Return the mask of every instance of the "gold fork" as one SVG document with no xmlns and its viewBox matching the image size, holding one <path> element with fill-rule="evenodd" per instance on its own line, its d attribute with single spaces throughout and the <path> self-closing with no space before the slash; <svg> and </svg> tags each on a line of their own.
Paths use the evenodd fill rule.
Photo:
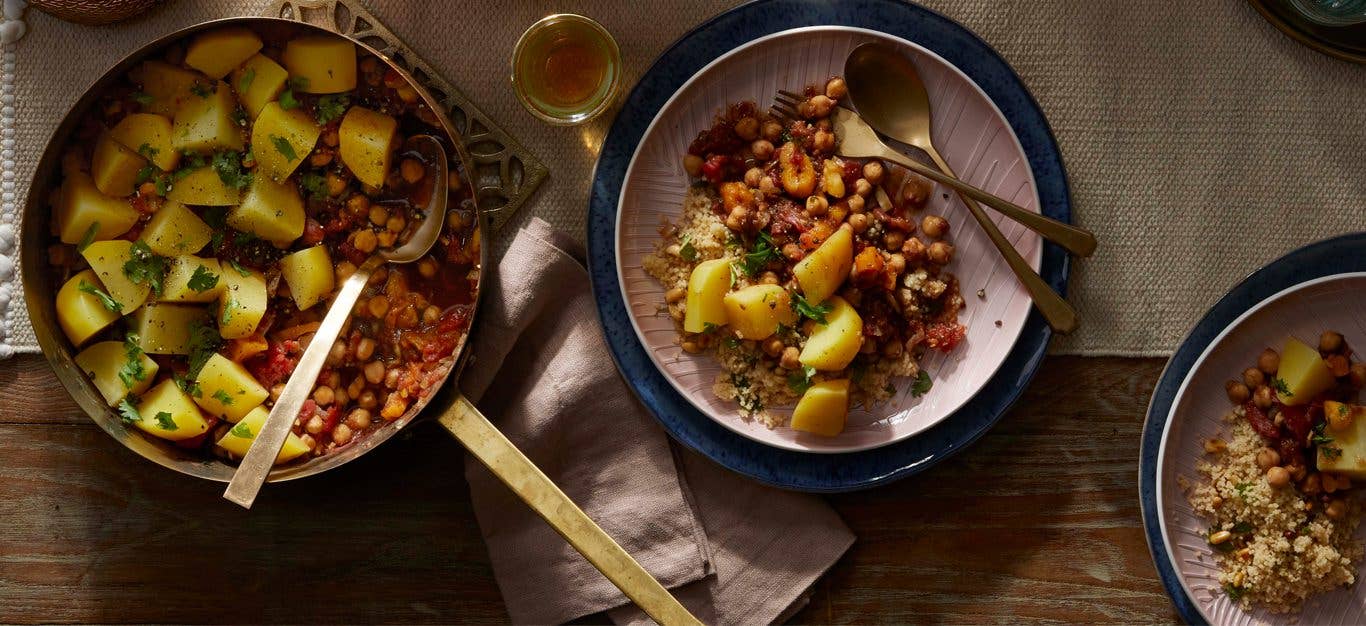
<svg viewBox="0 0 1366 626">
<path fill-rule="evenodd" d="M 1008 205 L 1021 212 L 1030 211 L 969 184 L 918 162 L 890 148 L 878 138 L 872 128 L 855 113 L 843 107 L 835 107 L 829 119 L 838 140 L 836 151 L 838 155 L 853 158 L 873 158 L 889 161 L 956 190 L 967 196 L 991 206 Z M 1004 258 L 1007 264 L 1030 295 L 1035 305 L 1055 332 L 1066 334 L 1076 329 L 1079 323 L 1075 310 L 1041 278 L 1011 244 L 991 219 L 976 204 L 968 203 L 969 211 Z M 804 98 L 788 91 L 780 91 L 771 110 L 774 116 L 788 121 L 800 119 L 797 106 Z"/>
</svg>

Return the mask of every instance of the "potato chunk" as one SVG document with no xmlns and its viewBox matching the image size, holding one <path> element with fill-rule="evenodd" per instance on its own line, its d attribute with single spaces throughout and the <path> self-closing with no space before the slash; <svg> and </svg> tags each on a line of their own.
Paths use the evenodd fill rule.
<svg viewBox="0 0 1366 626">
<path fill-rule="evenodd" d="M 239 203 L 241 195 L 237 189 L 225 183 L 212 167 L 202 167 L 193 170 L 178 181 L 174 182 L 167 195 L 167 199 L 188 205 L 201 206 L 231 206 Z"/>
<path fill-rule="evenodd" d="M 212 240 L 213 231 L 205 222 L 180 202 L 167 199 L 155 214 L 150 218 L 141 234 L 141 238 L 154 253 L 169 257 L 196 253 Z"/>
<path fill-rule="evenodd" d="M 209 302 L 217 300 L 223 289 L 222 270 L 219 260 L 212 258 L 202 258 L 190 255 L 181 255 L 172 258 L 169 269 L 163 281 L 163 290 L 160 300 L 164 302 Z"/>
<path fill-rule="evenodd" d="M 238 457 L 244 457 L 269 415 L 268 409 L 259 405 L 246 415 L 217 442 L 218 446 Z M 307 453 L 310 449 L 300 437 L 290 432 L 276 458 L 275 464 L 285 463 Z"/>
<path fill-rule="evenodd" d="M 172 142 L 175 149 L 184 151 L 207 152 L 222 150 L 241 151 L 244 146 L 241 128 L 237 123 L 234 115 L 236 103 L 227 84 L 218 80 L 211 92 L 206 92 L 206 88 L 200 88 L 205 95 L 194 95 L 182 101 L 174 116 Z"/>
<path fill-rule="evenodd" d="M 266 177 L 277 182 L 284 182 L 312 151 L 322 130 L 308 114 L 299 109 L 286 110 L 274 101 L 263 107 L 252 128 L 252 150 L 257 162 L 257 177 Z"/>
<path fill-rule="evenodd" d="M 204 307 L 186 305 L 149 302 L 133 314 L 133 330 L 139 334 L 139 346 L 148 354 L 189 354 L 192 329 L 209 321 Z"/>
<path fill-rule="evenodd" d="M 130 394 L 140 394 L 148 388 L 155 378 L 159 368 L 156 362 L 136 348 L 131 357 L 123 341 L 106 341 L 93 344 L 74 357 L 76 365 L 90 377 L 94 385 L 110 406 L 116 405 Z M 134 366 L 124 367 L 133 362 Z"/>
<path fill-rule="evenodd" d="M 835 296 L 826 301 L 833 308 L 825 316 L 828 323 L 823 325 L 811 321 L 811 331 L 808 339 L 799 356 L 799 361 L 804 365 L 823 371 L 836 371 L 844 369 L 857 355 L 862 344 L 862 321 L 855 309 L 842 298 Z"/>
<path fill-rule="evenodd" d="M 263 47 L 263 42 L 253 31 L 244 27 L 224 27 L 201 33 L 195 37 L 186 50 L 184 61 L 186 65 L 196 69 L 213 79 L 221 79 Z"/>
<path fill-rule="evenodd" d="M 300 311 L 306 310 L 330 295 L 334 287 L 335 272 L 326 247 L 321 244 L 289 254 L 281 260 L 281 272 Z"/>
<path fill-rule="evenodd" d="M 1327 365 L 1316 349 L 1294 338 L 1290 338 L 1286 342 L 1281 352 L 1280 364 L 1276 377 L 1285 382 L 1285 391 L 1278 394 L 1280 402 L 1287 405 L 1298 405 L 1307 403 L 1334 385 L 1335 379 Z"/>
<path fill-rule="evenodd" d="M 161 438 L 175 441 L 193 438 L 208 431 L 208 424 L 190 397 L 173 380 L 167 379 L 157 385 L 141 397 L 136 407 L 141 419 L 133 424 L 148 434 Z"/>
<path fill-rule="evenodd" d="M 196 84 L 208 85 L 211 81 L 194 72 L 177 67 L 161 61 L 151 60 L 145 62 L 130 73 L 130 77 L 142 87 L 142 91 L 151 98 L 151 102 L 144 107 L 147 112 L 173 117 L 183 101 L 196 97 L 192 91 Z"/>
<path fill-rule="evenodd" d="M 208 359 L 196 379 L 201 394 L 193 399 L 204 411 L 226 419 L 231 422 L 236 422 L 262 403 L 269 394 L 267 390 L 242 366 L 218 354 L 213 354 Z"/>
<path fill-rule="evenodd" d="M 146 301 L 151 289 L 147 283 L 136 283 L 129 279 L 123 270 L 124 265 L 131 260 L 133 243 L 124 239 L 93 242 L 81 253 L 97 276 L 111 298 L 120 304 L 120 314 L 130 314 Z"/>
<path fill-rule="evenodd" d="M 806 299 L 813 303 L 821 303 L 838 291 L 843 282 L 849 275 L 853 260 L 853 241 L 851 229 L 842 227 L 838 229 L 823 243 L 799 262 L 793 269 L 793 273 Z"/>
<path fill-rule="evenodd" d="M 94 271 L 87 269 L 70 278 L 59 291 L 56 298 L 56 311 L 59 324 L 72 344 L 78 347 L 86 341 L 121 317 L 120 312 L 109 310 L 92 290 L 103 290 L 103 286 L 97 279 Z"/>
<path fill-rule="evenodd" d="M 281 60 L 291 76 L 304 79 L 298 90 L 307 93 L 323 94 L 345 92 L 355 88 L 357 63 L 355 46 L 348 40 L 338 36 L 326 35 L 310 35 L 291 39 L 286 45 Z"/>
<path fill-rule="evenodd" d="M 743 340 L 759 340 L 767 338 L 776 332 L 779 325 L 795 325 L 798 316 L 792 307 L 791 298 L 787 291 L 778 285 L 761 284 L 747 287 L 725 294 L 724 299 L 728 325 Z"/>
<path fill-rule="evenodd" d="M 181 153 L 174 148 L 171 140 L 173 129 L 171 120 L 165 116 L 152 113 L 135 113 L 126 116 L 109 131 L 109 136 L 125 147 L 146 156 L 155 166 L 164 171 L 173 171 L 180 161 Z"/>
<path fill-rule="evenodd" d="M 374 187 L 382 187 L 391 167 L 393 139 L 397 130 L 397 121 L 393 117 L 358 106 L 352 106 L 347 111 L 339 127 L 340 153 L 343 162 L 361 182 Z"/>
<path fill-rule="evenodd" d="M 221 263 L 223 271 L 221 276 L 224 286 L 220 298 L 218 312 L 218 320 L 220 335 L 227 340 L 248 337 L 254 334 L 267 309 L 267 292 L 265 278 L 258 272 L 247 270 L 245 276 L 228 263 Z"/>
<path fill-rule="evenodd" d="M 111 239 L 128 231 L 138 220 L 139 214 L 126 199 L 112 197 L 101 193 L 89 176 L 82 172 L 72 172 L 65 178 L 61 187 L 55 196 L 55 218 L 59 228 L 60 238 L 63 243 L 74 244 L 82 242 L 93 227 L 95 241 Z"/>
<path fill-rule="evenodd" d="M 791 420 L 791 427 L 795 430 L 831 437 L 841 434 L 845 426 L 849 404 L 848 392 L 850 381 L 845 379 L 816 382 L 803 394 L 794 410 Z"/>
<path fill-rule="evenodd" d="M 287 84 L 288 72 L 273 60 L 261 54 L 255 54 L 233 73 L 231 79 L 238 98 L 250 119 L 255 120 L 259 115 L 266 104 L 276 100 Z"/>
<path fill-rule="evenodd" d="M 109 196 L 124 197 L 131 195 L 139 172 L 148 163 L 146 159 L 111 138 L 106 132 L 96 142 L 91 163 L 91 175 L 96 188 L 102 193 Z"/>
<path fill-rule="evenodd" d="M 709 325 L 719 326 L 727 323 L 727 314 L 724 298 L 730 286 L 731 259 L 721 258 L 702 262 L 695 267 L 690 276 L 686 297 L 685 309 L 684 330 L 691 333 L 705 332 Z"/>
<path fill-rule="evenodd" d="M 1345 429 L 1326 429 L 1326 435 L 1331 436 L 1332 441 L 1319 444 L 1317 451 L 1317 466 L 1320 471 L 1340 473 L 1355 479 L 1366 479 L 1366 407 L 1328 401 L 1323 406 L 1324 414 L 1339 418 L 1346 416 L 1351 420 Z"/>
<path fill-rule="evenodd" d="M 232 208 L 226 218 L 226 223 L 236 229 L 252 233 L 279 246 L 287 246 L 303 234 L 306 218 L 304 204 L 297 187 L 289 182 L 275 182 L 263 176 L 254 176 L 239 206 Z"/>
</svg>

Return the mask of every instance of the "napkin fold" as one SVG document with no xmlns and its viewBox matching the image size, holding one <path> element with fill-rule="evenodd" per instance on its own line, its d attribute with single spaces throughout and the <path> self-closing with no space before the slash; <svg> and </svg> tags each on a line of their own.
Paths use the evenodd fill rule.
<svg viewBox="0 0 1366 626">
<path fill-rule="evenodd" d="M 769 623 L 785 617 L 804 603 L 809 586 L 853 543 L 853 534 L 821 499 L 759 485 L 671 442 L 619 376 L 604 343 L 579 245 L 537 218 L 517 234 L 502 261 L 488 272 L 472 348 L 474 360 L 467 366 L 461 387 L 491 420 L 576 503 L 705 623 Z M 560 623 L 604 610 L 617 623 L 647 623 L 651 620 L 474 458 L 465 460 L 476 515 L 510 616 L 515 623 Z"/>
</svg>

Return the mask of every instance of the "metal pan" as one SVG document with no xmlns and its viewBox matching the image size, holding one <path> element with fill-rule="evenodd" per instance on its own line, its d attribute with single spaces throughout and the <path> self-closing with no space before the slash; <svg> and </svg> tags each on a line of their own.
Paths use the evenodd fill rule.
<svg viewBox="0 0 1366 626">
<path fill-rule="evenodd" d="M 697 622 L 673 597 L 540 472 L 450 383 L 468 362 L 469 335 L 477 330 L 477 314 L 451 356 L 440 362 L 441 383 L 427 391 L 399 418 L 336 452 L 273 470 L 268 481 L 275 482 L 311 476 L 345 464 L 381 444 L 422 415 L 433 417 L 632 599 L 662 624 Z M 45 255 L 51 240 L 47 199 L 60 174 L 60 160 L 67 142 L 101 95 L 137 63 L 198 32 L 227 25 L 245 26 L 264 31 L 342 35 L 314 25 L 280 18 L 242 17 L 208 21 L 176 31 L 142 46 L 109 69 L 84 92 L 49 139 L 30 184 L 21 230 L 21 279 L 30 316 L 40 346 L 61 383 L 92 420 L 123 445 L 151 461 L 184 474 L 227 483 L 237 468 L 228 462 L 193 455 L 173 445 L 127 429 L 74 361 L 75 350 L 56 323 L 54 282 Z M 465 189 L 472 190 L 471 161 L 460 137 L 438 101 L 398 64 L 364 42 L 346 37 L 405 78 L 434 113 L 445 135 L 451 168 L 458 171 Z M 487 217 L 473 196 L 469 200 L 479 218 L 476 229 L 487 229 Z M 478 271 L 481 280 L 488 265 L 488 245 L 482 245 Z M 436 396 L 443 399 L 432 411 L 421 412 Z M 483 290 L 476 287 L 474 299 L 476 310 Z"/>
</svg>

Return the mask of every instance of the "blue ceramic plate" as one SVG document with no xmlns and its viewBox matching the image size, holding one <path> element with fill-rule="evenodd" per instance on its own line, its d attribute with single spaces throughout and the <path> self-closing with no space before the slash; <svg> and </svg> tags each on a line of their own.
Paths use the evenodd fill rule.
<svg viewBox="0 0 1366 626">
<path fill-rule="evenodd" d="M 1205 623 L 1195 604 L 1183 589 L 1179 574 L 1174 567 L 1158 521 L 1157 472 L 1160 446 L 1164 429 L 1180 387 L 1201 355 L 1220 333 L 1242 315 L 1263 301 L 1286 289 L 1304 282 L 1330 275 L 1366 271 L 1366 233 L 1357 233 L 1315 243 L 1291 252 L 1250 275 L 1218 301 L 1200 320 L 1182 342 L 1166 366 L 1153 392 L 1142 433 L 1139 484 L 1141 505 L 1146 536 L 1159 577 L 1182 618 L 1191 623 Z"/>
<path fill-rule="evenodd" d="M 1024 149 L 1035 178 L 1043 214 L 1070 222 L 1071 208 L 1067 182 L 1057 145 L 1039 108 L 1018 77 L 991 48 L 965 28 L 930 10 L 893 0 L 857 0 L 835 4 L 810 0 L 767 0 L 739 7 L 702 24 L 666 50 L 629 94 L 604 143 L 593 180 L 588 223 L 589 268 L 606 338 L 618 366 L 638 396 L 676 439 L 730 469 L 772 485 L 805 491 L 830 492 L 867 488 L 917 473 L 969 445 L 993 426 L 1018 397 L 1043 358 L 1051 332 L 1038 313 L 1031 313 L 1012 352 L 980 393 L 944 422 L 909 439 L 876 449 L 841 454 L 815 455 L 770 447 L 741 436 L 705 416 L 684 399 L 653 364 L 634 332 L 621 293 L 615 261 L 615 228 L 622 183 L 631 158 L 646 129 L 668 99 L 697 72 L 721 54 L 765 35 L 805 26 L 840 25 L 872 29 L 909 40 L 936 53 L 965 73 L 984 90 L 1006 117 Z M 1061 249 L 1049 244 L 1044 247 L 1041 274 L 1055 290 L 1065 293 L 1069 260 Z"/>
</svg>

